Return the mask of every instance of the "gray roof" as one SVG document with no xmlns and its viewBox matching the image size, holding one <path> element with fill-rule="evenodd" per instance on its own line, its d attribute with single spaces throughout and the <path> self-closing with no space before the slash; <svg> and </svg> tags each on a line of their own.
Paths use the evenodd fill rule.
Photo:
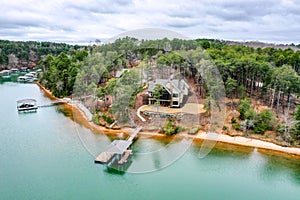
<svg viewBox="0 0 300 200">
<path fill-rule="evenodd" d="M 169 89 L 171 89 L 167 87 L 167 84 L 170 82 L 171 83 L 173 88 L 178 92 L 184 91 L 183 90 L 184 86 L 188 88 L 189 88 L 189 85 L 182 79 L 178 80 L 180 79 L 168 80 L 170 79 L 156 79 L 155 81 L 151 81 L 149 84 L 148 91 L 151 92 L 153 91 L 156 84 L 159 84 L 165 87 L 168 91 L 169 92 L 170 92 Z"/>
<path fill-rule="evenodd" d="M 132 143 L 131 141 L 123 140 L 114 140 L 108 147 L 105 152 L 115 153 L 118 154 L 123 154 L 131 144 Z"/>
</svg>

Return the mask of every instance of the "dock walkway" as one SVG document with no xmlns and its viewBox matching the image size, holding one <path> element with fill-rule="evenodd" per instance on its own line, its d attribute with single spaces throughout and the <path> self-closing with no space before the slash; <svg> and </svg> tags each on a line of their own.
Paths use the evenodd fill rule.
<svg viewBox="0 0 300 200">
<path fill-rule="evenodd" d="M 39 108 L 46 107 L 50 107 L 55 106 L 60 104 L 64 104 L 68 102 L 62 99 L 60 99 L 58 100 L 52 101 L 51 103 L 42 105 L 38 105 Z"/>
<path fill-rule="evenodd" d="M 133 140 L 138 134 L 142 129 L 142 126 L 137 127 L 133 132 L 132 132 L 127 140 L 132 142 Z"/>
</svg>

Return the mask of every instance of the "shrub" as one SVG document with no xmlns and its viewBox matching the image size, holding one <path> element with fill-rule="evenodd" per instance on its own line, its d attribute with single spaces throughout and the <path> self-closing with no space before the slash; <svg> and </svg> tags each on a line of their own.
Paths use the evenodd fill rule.
<svg viewBox="0 0 300 200">
<path fill-rule="evenodd" d="M 260 114 L 258 115 L 257 116 L 255 123 L 254 133 L 261 134 L 262 134 L 267 130 L 273 130 L 275 128 L 276 124 L 276 122 L 273 114 L 272 111 L 268 110 L 262 110 Z"/>
<path fill-rule="evenodd" d="M 92 122 L 97 125 L 100 125 L 100 121 L 98 116 L 96 115 L 94 115 L 92 119 Z"/>
<path fill-rule="evenodd" d="M 254 110 L 249 108 L 245 113 L 244 115 L 245 119 L 249 119 L 250 121 L 250 119 L 254 120 L 257 119 L 257 114 Z"/>
<path fill-rule="evenodd" d="M 277 136 L 279 136 L 283 135 L 288 128 L 287 126 L 281 125 L 283 126 L 279 126 L 277 130 Z"/>
<path fill-rule="evenodd" d="M 236 120 L 233 116 L 231 119 L 231 123 L 234 124 L 236 124 Z"/>
<path fill-rule="evenodd" d="M 232 125 L 234 129 L 238 131 L 241 130 L 241 126 L 240 123 L 236 123 Z"/>
<path fill-rule="evenodd" d="M 250 109 L 250 101 L 248 99 L 244 99 L 240 101 L 240 105 L 238 106 L 238 110 L 240 114 L 239 118 L 243 120 L 244 120 L 246 116 L 245 117 L 246 112 Z"/>
<path fill-rule="evenodd" d="M 111 117 L 107 115 L 104 113 L 103 113 L 102 117 L 106 123 L 107 121 L 108 124 L 112 124 L 115 120 Z"/>
<path fill-rule="evenodd" d="M 262 110 L 260 114 L 259 115 L 259 120 L 265 123 L 267 127 L 268 130 L 273 130 L 275 125 L 276 125 L 275 119 L 272 111 L 268 110 Z"/>
<path fill-rule="evenodd" d="M 200 129 L 199 127 L 194 127 L 190 129 L 188 133 L 194 135 L 198 133 Z"/>
<path fill-rule="evenodd" d="M 263 122 L 262 122 L 258 124 L 257 124 L 254 129 L 254 133 L 259 134 L 264 134 L 264 133 L 267 129 L 267 124 Z"/>
<path fill-rule="evenodd" d="M 167 135 L 172 135 L 180 132 L 184 129 L 182 127 L 178 126 L 176 126 L 174 125 L 172 120 L 170 119 L 168 119 L 168 120 L 163 128 L 163 132 Z"/>
<path fill-rule="evenodd" d="M 287 126 L 279 126 L 278 130 L 277 131 L 277 136 L 279 136 L 286 142 L 291 143 L 297 141 L 295 140 L 300 140 L 300 139 L 297 128 L 296 126 L 289 127 Z"/>
</svg>

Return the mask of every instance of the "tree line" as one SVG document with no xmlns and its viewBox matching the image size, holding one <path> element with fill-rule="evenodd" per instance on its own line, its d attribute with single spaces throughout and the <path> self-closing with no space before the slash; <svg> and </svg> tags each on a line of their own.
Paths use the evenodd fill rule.
<svg viewBox="0 0 300 200">
<path fill-rule="evenodd" d="M 60 53 L 64 53 L 68 54 L 71 49 L 76 50 L 82 48 L 82 46 L 76 45 L 72 45 L 64 43 L 45 42 L 31 41 L 16 41 L 0 40 L 0 68 L 6 69 L 24 67 L 35 67 L 40 59 L 41 59 L 49 54 L 54 55 L 59 55 Z"/>
</svg>

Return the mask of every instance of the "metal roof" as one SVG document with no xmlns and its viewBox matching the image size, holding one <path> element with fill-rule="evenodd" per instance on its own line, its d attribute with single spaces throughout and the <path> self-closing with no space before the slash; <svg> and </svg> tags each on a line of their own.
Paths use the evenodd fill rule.
<svg viewBox="0 0 300 200">
<path fill-rule="evenodd" d="M 132 143 L 131 141 L 123 140 L 114 140 L 108 147 L 105 151 L 106 152 L 119 154 L 123 154 L 128 148 L 131 144 Z"/>
<path fill-rule="evenodd" d="M 166 85 L 169 83 L 171 83 L 173 88 L 174 89 L 178 92 L 182 92 L 184 90 L 184 86 L 188 88 L 189 90 L 189 85 L 182 79 L 180 80 L 176 79 L 172 80 L 166 79 L 156 79 L 155 81 L 151 81 L 149 84 L 148 91 L 151 92 L 154 90 L 155 85 L 159 84 L 163 86 L 170 92 L 169 89 L 170 91 L 170 86 Z"/>
</svg>

